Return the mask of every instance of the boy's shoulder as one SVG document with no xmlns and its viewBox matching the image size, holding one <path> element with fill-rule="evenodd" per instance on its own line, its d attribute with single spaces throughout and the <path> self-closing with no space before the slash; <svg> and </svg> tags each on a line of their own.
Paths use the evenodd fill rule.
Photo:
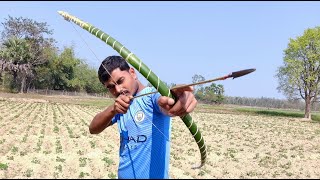
<svg viewBox="0 0 320 180">
<path fill-rule="evenodd" d="M 141 100 L 138 100 L 142 102 L 153 100 L 152 101 L 156 100 L 161 96 L 159 92 L 157 92 L 158 91 L 153 87 L 148 87 L 150 86 L 146 87 L 134 96 L 137 96 L 153 92 L 156 92 L 158 93 L 154 93 L 150 94 L 137 98 Z"/>
<path fill-rule="evenodd" d="M 146 87 L 136 94 L 136 96 L 148 93 L 157 91 L 154 87 L 150 87 L 148 86 Z"/>
</svg>

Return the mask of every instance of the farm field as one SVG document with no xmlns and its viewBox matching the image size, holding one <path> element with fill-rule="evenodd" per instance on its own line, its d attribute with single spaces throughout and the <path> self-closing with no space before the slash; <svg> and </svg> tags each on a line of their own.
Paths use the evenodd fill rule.
<svg viewBox="0 0 320 180">
<path fill-rule="evenodd" d="M 91 135 L 88 130 L 88 126 L 94 115 L 112 102 L 107 99 L 83 97 L 24 95 L 19 94 L 15 95 L 0 93 L 0 178 L 117 178 L 119 138 L 116 125 L 97 135 Z M 205 108 L 200 103 L 191 115 L 201 130 L 208 148 L 208 159 L 206 165 L 201 169 L 191 170 L 192 165 L 200 163 L 200 154 L 197 146 L 187 128 L 179 118 L 173 118 L 170 172 L 170 178 L 190 178 L 194 179 L 207 178 L 320 178 L 320 123 L 293 117 L 269 116 L 234 111 L 229 108 Z"/>
</svg>

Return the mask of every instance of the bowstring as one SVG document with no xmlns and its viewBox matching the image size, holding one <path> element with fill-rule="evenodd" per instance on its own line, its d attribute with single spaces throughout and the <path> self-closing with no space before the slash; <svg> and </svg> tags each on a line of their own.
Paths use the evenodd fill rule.
<svg viewBox="0 0 320 180">
<path fill-rule="evenodd" d="M 71 22 L 70 22 L 72 26 L 78 34 L 82 40 L 94 55 L 97 60 L 100 61 L 96 54 L 94 52 L 87 43 L 81 35 L 79 31 L 78 33 L 78 31 Z M 104 65 L 102 62 L 101 64 L 111 78 L 114 83 L 118 86 L 117 82 L 115 80 L 111 75 L 110 73 Z"/>
</svg>

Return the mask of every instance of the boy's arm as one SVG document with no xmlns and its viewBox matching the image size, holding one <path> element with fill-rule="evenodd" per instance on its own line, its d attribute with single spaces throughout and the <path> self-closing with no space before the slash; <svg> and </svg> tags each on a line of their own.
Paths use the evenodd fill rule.
<svg viewBox="0 0 320 180">
<path fill-rule="evenodd" d="M 113 106 L 109 106 L 108 108 L 101 112 L 96 115 L 93 119 L 89 127 L 89 130 L 91 134 L 98 134 L 104 130 L 106 128 L 112 124 L 112 119 L 116 114 L 115 110 L 114 110 Z"/>
<path fill-rule="evenodd" d="M 130 103 L 130 96 L 123 95 L 119 95 L 115 100 L 114 104 L 108 107 L 108 108 L 101 112 L 96 115 L 93 119 L 89 127 L 89 130 L 91 134 L 98 134 L 104 130 L 106 128 L 111 125 L 112 121 L 112 119 L 116 114 L 120 113 L 125 114 L 127 111 L 129 107 Z"/>
</svg>

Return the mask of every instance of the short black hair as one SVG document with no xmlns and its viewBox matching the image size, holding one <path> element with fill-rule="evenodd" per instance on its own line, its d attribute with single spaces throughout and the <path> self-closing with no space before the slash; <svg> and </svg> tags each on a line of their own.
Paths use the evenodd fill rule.
<svg viewBox="0 0 320 180">
<path fill-rule="evenodd" d="M 101 83 L 103 84 L 109 80 L 110 78 L 109 72 L 110 73 L 112 73 L 112 71 L 118 68 L 122 71 L 125 70 L 129 71 L 130 67 L 126 61 L 125 60 L 125 59 L 120 56 L 108 56 L 107 58 L 103 60 L 99 68 L 98 72 L 98 76 Z M 108 72 L 104 69 L 106 68 L 108 71 Z M 104 64 L 104 68 L 103 66 Z"/>
</svg>

